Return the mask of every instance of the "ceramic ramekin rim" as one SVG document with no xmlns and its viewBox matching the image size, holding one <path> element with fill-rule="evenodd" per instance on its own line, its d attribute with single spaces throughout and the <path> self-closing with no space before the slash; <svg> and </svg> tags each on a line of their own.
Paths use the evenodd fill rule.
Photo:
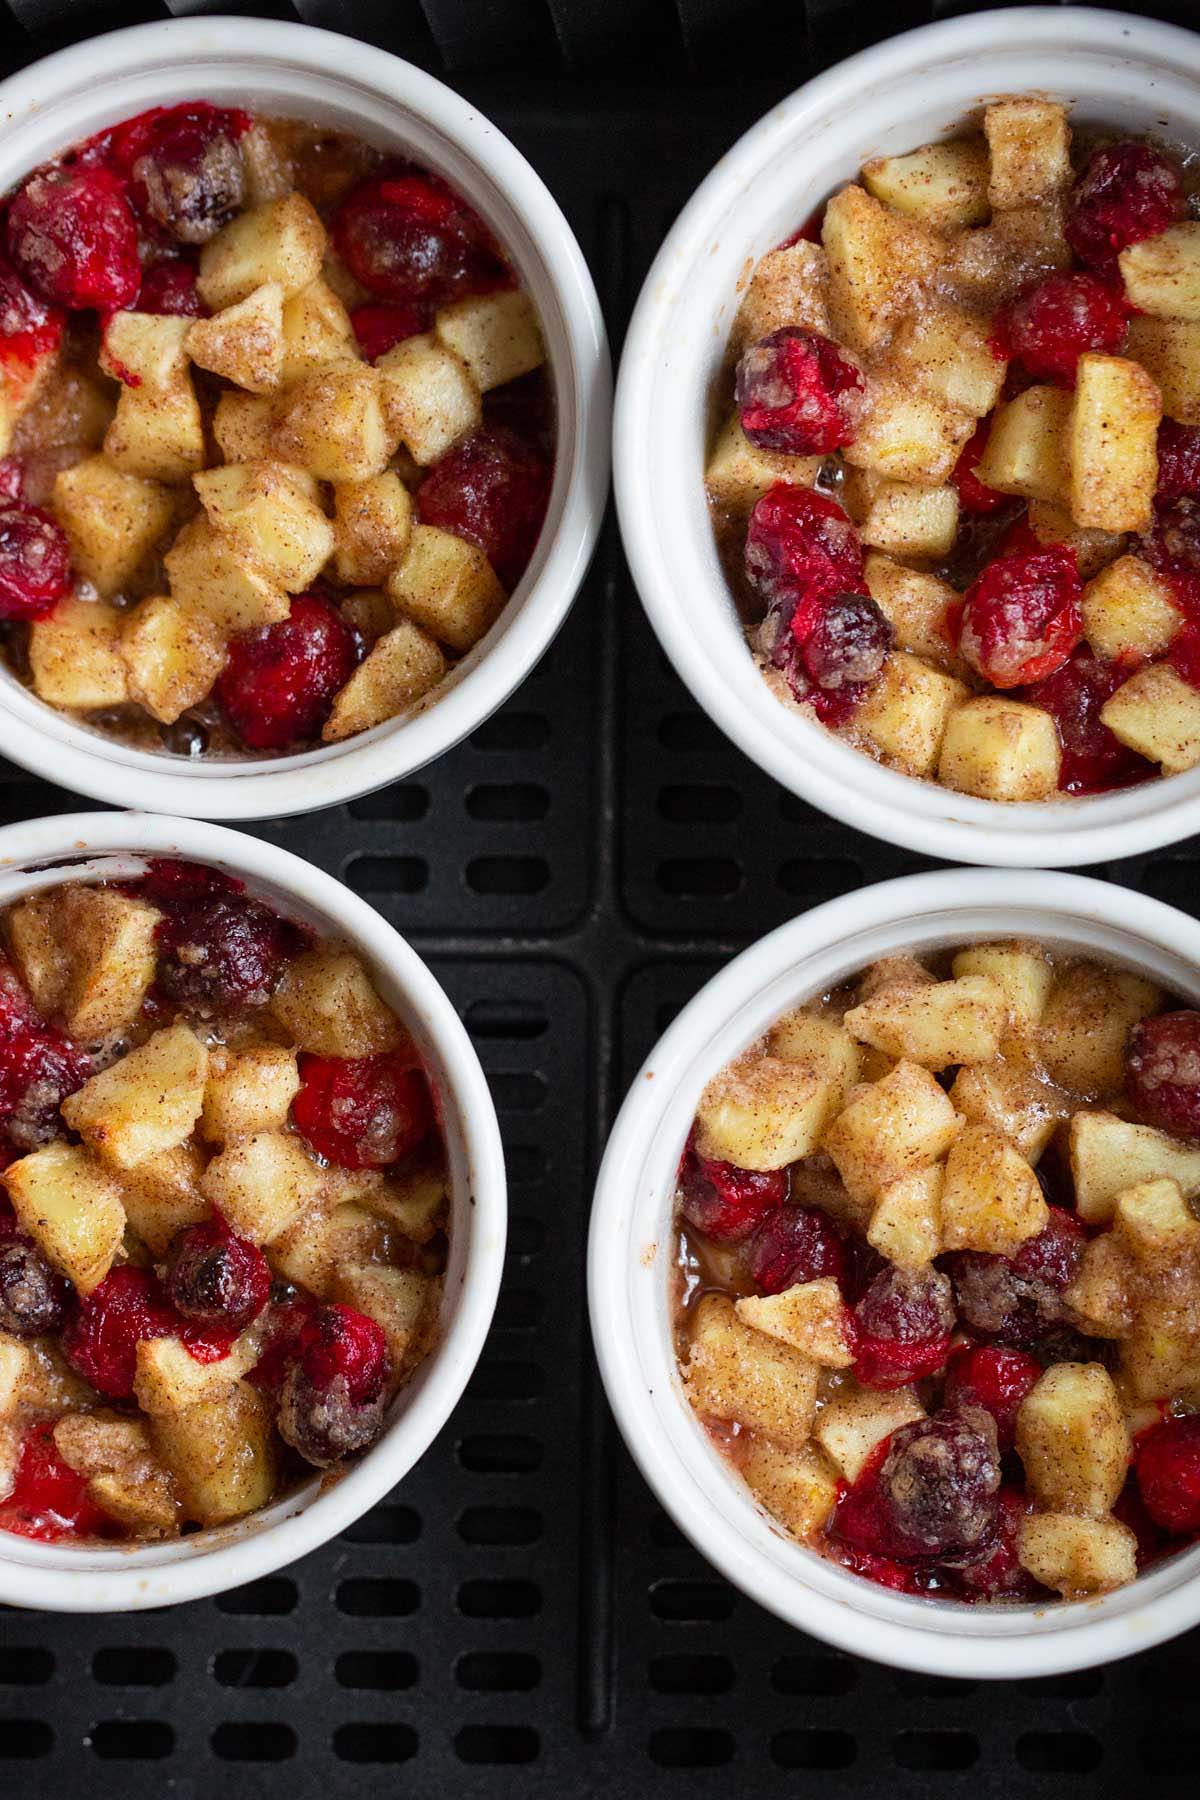
<svg viewBox="0 0 1200 1800">
<path fill-rule="evenodd" d="M 5 1535 L 0 1533 L 0 1602 L 67 1613 L 140 1610 L 205 1597 L 281 1569 L 337 1535 L 378 1501 L 408 1472 L 441 1432 L 476 1366 L 495 1310 L 506 1250 L 507 1202 L 504 1155 L 495 1109 L 479 1060 L 456 1009 L 418 953 L 373 909 L 330 876 L 280 847 L 215 824 L 146 813 L 111 812 L 45 818 L 0 829 L 0 873 L 118 853 L 179 856 L 223 865 L 249 880 L 272 886 L 324 919 L 366 957 L 398 995 L 437 1051 L 443 1077 L 455 1091 L 455 1121 L 470 1186 L 465 1205 L 455 1207 L 455 1229 L 467 1229 L 461 1280 L 443 1336 L 402 1396 L 398 1413 L 379 1442 L 349 1472 L 295 1504 L 285 1502 L 281 1517 L 266 1526 L 245 1525 L 181 1540 L 176 1560 L 157 1561 L 158 1546 L 95 1552 L 68 1546 L 22 1544 L 21 1562 L 5 1557 Z"/>
<path fill-rule="evenodd" d="M 693 271 L 705 264 L 738 199 L 787 144 L 798 150 L 819 137 L 821 125 L 837 108 L 862 107 L 871 89 L 911 74 L 929 82 L 940 66 L 978 57 L 971 73 L 974 91 L 987 91 L 987 53 L 1046 55 L 1056 46 L 1078 60 L 1090 53 L 1121 57 L 1148 70 L 1200 79 L 1200 38 L 1183 28 L 1098 8 L 1033 6 L 977 13 L 902 33 L 837 64 L 782 100 L 727 151 L 689 200 L 665 239 L 643 285 L 625 338 L 614 406 L 614 489 L 622 541 L 641 601 L 660 644 L 696 700 L 732 741 L 781 784 L 830 815 L 886 841 L 948 859 L 997 866 L 1062 867 L 1133 854 L 1176 841 L 1200 827 L 1200 769 L 1115 794 L 1034 804 L 993 803 L 913 779 L 875 762 L 795 710 L 788 711 L 766 694 L 734 689 L 721 657 L 704 645 L 695 627 L 697 608 L 732 605 L 714 557 L 700 596 L 693 565 L 686 582 L 673 576 L 670 534 L 685 529 L 655 487 L 654 470 L 671 448 L 657 436 L 652 375 L 670 331 L 673 310 Z"/>
<path fill-rule="evenodd" d="M 877 884 L 798 916 L 757 942 L 716 974 L 672 1022 L 635 1077 L 608 1141 L 595 1189 L 588 1245 L 588 1309 L 602 1381 L 626 1445 L 663 1506 L 706 1558 L 740 1590 L 792 1625 L 858 1655 L 933 1674 L 993 1679 L 1054 1674 L 1107 1662 L 1160 1642 L 1200 1622 L 1200 1549 L 1183 1553 L 1105 1599 L 1030 1609 L 952 1607 L 888 1592 L 834 1567 L 783 1536 L 766 1518 L 691 1417 L 669 1349 L 663 1257 L 663 1183 L 651 1174 L 650 1163 L 678 1152 L 688 1127 L 663 1126 L 670 1113 L 690 1116 L 702 1084 L 737 1046 L 711 1047 L 735 1027 L 739 1043 L 766 1027 L 752 1015 L 783 976 L 877 931 L 894 933 L 881 953 L 900 948 L 919 928 L 954 940 L 956 917 L 1003 911 L 1012 921 L 996 935 L 1052 935 L 1137 962 L 1143 957 L 1188 968 L 1195 998 L 1200 999 L 1200 923 L 1157 901 L 1091 878 L 1053 872 L 955 868 Z M 810 990 L 802 983 L 788 1005 Z"/>
<path fill-rule="evenodd" d="M 231 16 L 166 19 L 119 30 L 57 52 L 0 83 L 0 114 L 12 132 L 70 98 L 93 113 L 106 81 L 161 67 L 216 61 L 244 68 L 249 86 L 255 70 L 288 70 L 361 90 L 394 112 L 400 132 L 406 114 L 443 137 L 501 196 L 519 222 L 557 310 L 561 355 L 552 359 L 557 393 L 568 402 L 567 441 L 561 441 L 550 508 L 552 527 L 500 620 L 435 700 L 407 718 L 333 746 L 273 761 L 199 765 L 132 751 L 103 739 L 20 690 L 0 698 L 0 753 L 90 798 L 187 815 L 245 820 L 318 809 L 364 794 L 424 766 L 465 738 L 507 698 L 541 659 L 568 615 L 590 564 L 604 512 L 609 480 L 611 377 L 606 334 L 594 283 L 579 244 L 549 188 L 514 144 L 472 104 L 432 76 L 389 53 L 347 37 L 299 23 Z"/>
</svg>

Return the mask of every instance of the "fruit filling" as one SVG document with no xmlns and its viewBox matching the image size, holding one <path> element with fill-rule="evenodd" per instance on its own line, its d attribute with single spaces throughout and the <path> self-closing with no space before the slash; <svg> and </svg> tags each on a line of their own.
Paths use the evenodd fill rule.
<svg viewBox="0 0 1200 1800">
<path fill-rule="evenodd" d="M 1103 793 L 1200 765 L 1200 659 L 1187 632 L 1200 613 L 1200 239 L 1194 159 L 1155 142 L 1072 128 L 1066 107 L 1032 96 L 991 103 L 967 135 L 869 162 L 792 236 L 758 261 L 741 300 L 716 398 L 719 423 L 705 478 L 718 549 L 756 662 L 770 691 L 889 768 L 985 799 L 1024 802 Z"/>
<path fill-rule="evenodd" d="M 448 1232 L 447 1176 L 434 1095 L 417 1049 L 354 952 L 287 919 L 219 869 L 160 859 L 128 882 L 46 888 L 0 911 L 0 1528 L 43 1539 L 161 1539 L 245 1517 L 319 1470 L 336 1470 L 379 1438 L 390 1403 L 435 1344 Z"/>
<path fill-rule="evenodd" d="M 977 1603 L 1085 1598 L 1129 1583 L 1151 1562 L 1200 1538 L 1200 1070 L 1200 1014 L 1133 972 L 1016 939 L 888 958 L 786 1016 L 704 1088 L 678 1175 L 673 1282 L 675 1342 L 683 1389 L 701 1425 L 763 1510 L 795 1539 L 864 1578 L 903 1592 Z"/>
<path fill-rule="evenodd" d="M 137 748 L 183 756 L 274 757 L 338 742 L 429 704 L 457 662 L 489 634 L 534 555 L 547 513 L 554 467 L 553 403 L 538 317 L 505 252 L 470 205 L 438 176 L 345 134 L 198 101 L 151 109 L 110 129 L 32 174 L 0 207 L 0 659 L 47 704 Z"/>
</svg>

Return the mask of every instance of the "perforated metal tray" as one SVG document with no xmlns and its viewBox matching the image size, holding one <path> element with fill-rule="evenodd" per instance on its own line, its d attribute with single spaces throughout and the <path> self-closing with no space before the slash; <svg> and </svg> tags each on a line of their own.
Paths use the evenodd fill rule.
<svg viewBox="0 0 1200 1800">
<path fill-rule="evenodd" d="M 823 819 L 767 781 L 702 718 L 666 665 L 641 617 L 611 525 L 576 613 L 549 657 L 500 714 L 433 770 L 347 808 L 258 830 L 340 875 L 420 946 L 459 1005 L 482 1054 L 501 1115 L 512 1183 L 511 1256 L 497 1320 L 485 1357 L 449 1429 L 403 1486 L 350 1533 L 286 1572 L 211 1602 L 123 1619 L 0 1615 L 0 1793 L 306 1799 L 358 1794 L 635 1800 L 645 1794 L 885 1793 L 902 1800 L 1194 1794 L 1200 1738 L 1198 1635 L 1103 1671 L 1002 1687 L 908 1676 L 838 1654 L 785 1628 L 732 1591 L 673 1530 L 617 1445 L 589 1356 L 582 1251 L 594 1162 L 623 1087 L 669 1018 L 730 953 L 803 907 L 925 863 Z M 615 345 L 660 233 L 720 152 L 776 98 L 864 38 L 930 18 L 924 0 L 895 0 L 884 10 L 828 0 L 504 0 L 297 0 L 306 21 L 356 31 L 455 80 L 519 142 L 563 202 L 597 276 Z M 12 0 L 0 55 L 8 68 L 99 23 L 78 0 Z M 1197 845 L 1096 871 L 1196 910 Z M 0 822 L 76 808 L 74 796 L 0 768 Z M 1197 0 L 1182 0 L 1151 11 L 1191 23 Z M 114 25 L 162 14 L 151 4 L 103 17 Z"/>
</svg>

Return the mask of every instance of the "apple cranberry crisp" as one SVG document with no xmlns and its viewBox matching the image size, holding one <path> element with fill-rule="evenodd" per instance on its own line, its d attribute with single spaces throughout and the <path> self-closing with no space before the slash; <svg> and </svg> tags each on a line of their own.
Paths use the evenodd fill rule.
<svg viewBox="0 0 1200 1800">
<path fill-rule="evenodd" d="M 1200 764 L 1200 239 L 1188 160 L 1142 138 L 1075 137 L 1063 106 L 1017 97 L 987 107 L 978 133 L 867 163 L 797 234 L 757 262 L 737 315 L 707 485 L 719 543 L 756 657 L 770 688 L 882 763 L 987 800 L 1030 801 L 1109 790 Z"/>
<path fill-rule="evenodd" d="M 1112 1590 L 1200 1532 L 1200 1223 L 1188 1202 L 1200 1192 L 1200 1020 L 1139 975 L 1026 942 L 998 942 L 876 963 L 856 979 L 781 1019 L 763 1040 L 707 1084 L 680 1168 L 677 1198 L 676 1344 L 685 1391 L 699 1418 L 763 1507 L 786 1531 L 851 1570 L 893 1589 L 979 1602 L 1070 1598 Z"/>
<path fill-rule="evenodd" d="M 340 134 L 198 102 L 145 112 L 36 172 L 5 202 L 0 281 L 0 637 L 10 668 L 46 702 L 143 747 L 179 752 L 283 752 L 344 739 L 421 704 L 494 623 L 533 553 L 548 501 L 554 445 L 541 333 L 530 301 L 482 220 L 440 177 Z"/>
<path fill-rule="evenodd" d="M 433 1344 L 446 1243 L 448 1189 L 433 1097 L 416 1049 L 351 949 L 296 926 L 214 868 L 159 860 L 131 883 L 59 886 L 34 893 L 0 914 L 6 954 L 0 966 L 0 1528 L 32 1537 L 162 1538 L 246 1516 L 316 1469 L 334 1470 L 380 1435 L 387 1404 Z"/>
</svg>

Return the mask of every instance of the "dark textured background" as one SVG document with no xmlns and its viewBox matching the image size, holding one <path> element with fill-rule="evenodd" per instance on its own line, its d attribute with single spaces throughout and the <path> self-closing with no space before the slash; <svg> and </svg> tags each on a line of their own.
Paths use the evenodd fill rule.
<svg viewBox="0 0 1200 1800">
<path fill-rule="evenodd" d="M 346 1795 L 640 1800 L 641 1795 L 893 1794 L 899 1800 L 1195 1794 L 1200 1743 L 1200 1637 L 1098 1672 L 998 1686 L 904 1675 L 833 1652 L 763 1615 L 711 1572 L 658 1509 L 614 1437 L 588 1351 L 582 1256 L 592 1173 L 624 1084 L 667 1021 L 726 956 L 795 912 L 871 881 L 928 865 L 825 819 L 766 780 L 705 721 L 666 665 L 641 616 L 611 524 L 573 617 L 545 663 L 475 738 L 414 779 L 335 812 L 254 828 L 341 876 L 418 944 L 463 1011 L 491 1080 L 509 1156 L 513 1219 L 506 1281 L 488 1351 L 449 1429 L 400 1490 L 348 1534 L 287 1572 L 210 1602 L 122 1619 L 0 1615 L 0 1795 L 326 1799 Z M 815 70 L 874 37 L 966 9 L 911 0 L 375 0 L 244 7 L 354 32 L 447 77 L 497 119 L 545 177 L 569 215 L 597 278 L 616 353 L 632 298 L 665 227 L 719 154 L 768 106 Z M 105 8 L 59 0 L 0 0 L 0 65 L 9 70 L 88 31 L 217 6 Z M 1097 872 L 1196 910 L 1197 850 L 1187 845 Z M 73 797 L 0 764 L 0 823 L 77 807 Z M 1200 24 L 1198 0 L 1133 9 Z"/>
</svg>

